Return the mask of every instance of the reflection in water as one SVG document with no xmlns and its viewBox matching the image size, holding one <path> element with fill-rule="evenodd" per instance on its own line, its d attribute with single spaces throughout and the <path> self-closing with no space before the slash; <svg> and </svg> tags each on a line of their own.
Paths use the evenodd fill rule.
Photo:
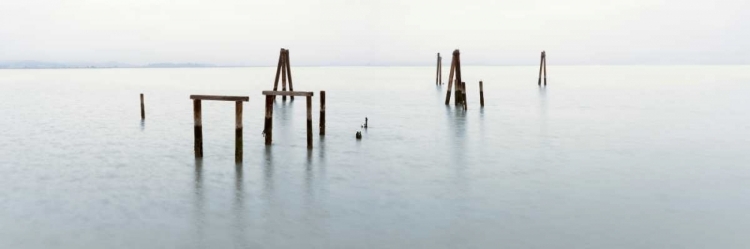
<svg viewBox="0 0 750 249">
<path fill-rule="evenodd" d="M 245 222 L 244 199 L 244 194 L 243 187 L 244 189 L 243 174 L 243 167 L 242 163 L 237 163 L 235 166 L 235 185 L 234 206 L 233 204 L 235 226 L 234 233 L 235 248 L 247 248 L 247 243 L 245 233 Z"/>
<path fill-rule="evenodd" d="M 195 228 L 196 236 L 193 237 L 199 241 L 197 242 L 202 242 L 202 238 L 204 237 L 204 233 L 203 228 L 205 224 L 205 214 L 204 199 L 203 182 L 202 175 L 203 167 L 203 163 L 202 159 L 195 159 L 194 184 L 194 191 L 195 197 L 194 201 L 195 211 L 195 220 L 194 224 Z"/>
<path fill-rule="evenodd" d="M 306 162 L 305 177 L 306 193 L 307 197 L 312 198 L 313 192 L 312 194 L 313 190 L 311 188 L 312 183 L 313 179 L 312 162 L 312 152 L 311 150 L 307 150 Z"/>
<path fill-rule="evenodd" d="M 273 189 L 273 168 L 272 155 L 271 146 L 265 146 L 264 149 L 264 193 L 266 198 L 269 198 L 271 196 Z"/>
<path fill-rule="evenodd" d="M 451 105 L 446 105 L 446 114 L 449 136 L 448 147 L 451 154 L 450 158 L 453 160 L 453 164 L 456 170 L 456 181 L 460 183 L 465 183 L 465 171 L 467 162 L 465 161 L 466 157 L 466 130 L 467 122 L 466 118 L 467 112 L 461 108 L 457 107 L 451 109 Z"/>
<path fill-rule="evenodd" d="M 145 129 L 145 120 L 141 120 L 140 125 L 141 132 L 142 131 L 146 130 Z"/>
<path fill-rule="evenodd" d="M 546 91 L 546 87 L 539 87 L 539 109 L 540 107 L 539 116 L 539 148 L 540 146 L 539 154 L 540 154 L 538 158 L 543 161 L 547 159 L 546 158 L 545 153 L 551 145 L 548 137 L 548 131 L 547 127 L 548 123 L 548 107 Z"/>
</svg>

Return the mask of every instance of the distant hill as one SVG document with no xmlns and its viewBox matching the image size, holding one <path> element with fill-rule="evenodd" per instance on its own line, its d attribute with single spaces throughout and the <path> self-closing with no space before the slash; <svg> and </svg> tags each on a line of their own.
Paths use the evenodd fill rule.
<svg viewBox="0 0 750 249">
<path fill-rule="evenodd" d="M 201 63 L 155 63 L 144 65 L 137 65 L 115 62 L 80 63 L 62 63 L 38 61 L 0 61 L 0 69 L 51 69 L 74 68 L 186 68 L 209 67 L 217 67 L 216 65 Z"/>
</svg>

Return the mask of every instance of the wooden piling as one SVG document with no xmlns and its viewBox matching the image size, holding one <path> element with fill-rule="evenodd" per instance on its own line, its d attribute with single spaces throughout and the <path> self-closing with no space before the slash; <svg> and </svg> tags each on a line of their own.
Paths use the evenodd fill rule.
<svg viewBox="0 0 750 249">
<path fill-rule="evenodd" d="M 484 103 L 483 90 L 483 82 L 481 81 L 479 81 L 480 97 L 480 106 L 483 107 L 484 107 Z"/>
<path fill-rule="evenodd" d="M 540 67 L 539 71 L 538 86 L 541 86 L 542 73 L 544 62 L 544 51 L 543 51 L 540 58 Z"/>
<path fill-rule="evenodd" d="M 462 102 L 464 109 L 466 109 L 467 101 L 467 92 L 468 92 L 466 87 L 466 83 L 464 82 L 462 82 Z"/>
<path fill-rule="evenodd" d="M 264 130 L 265 144 L 267 145 L 271 145 L 272 141 L 272 124 L 273 116 L 272 118 L 273 112 L 273 98 L 276 96 L 268 95 L 266 97 L 265 124 L 264 125 Z"/>
<path fill-rule="evenodd" d="M 243 162 L 243 129 L 242 120 L 243 106 L 242 101 L 236 101 L 236 117 L 235 140 L 235 162 Z"/>
<path fill-rule="evenodd" d="M 319 131 L 319 135 L 325 135 L 325 91 L 320 91 L 320 104 Z"/>
<path fill-rule="evenodd" d="M 312 96 L 306 96 L 307 122 L 307 146 L 308 150 L 313 148 L 312 137 Z"/>
<path fill-rule="evenodd" d="M 201 109 L 201 100 L 197 99 L 193 99 L 194 119 L 194 146 L 195 158 L 203 158 L 202 130 Z"/>
<path fill-rule="evenodd" d="M 546 88 L 547 83 L 547 79 L 546 66 L 546 52 L 542 51 L 543 55 L 544 73 L 544 85 Z"/>
<path fill-rule="evenodd" d="M 439 57 L 438 64 L 438 77 L 439 85 L 441 85 L 443 84 L 442 77 L 442 57 Z"/>
<path fill-rule="evenodd" d="M 440 53 L 438 53 L 437 64 L 435 67 L 435 85 L 440 85 Z"/>
<path fill-rule="evenodd" d="M 447 89 L 445 104 L 445 105 L 449 105 L 449 101 L 451 96 L 452 89 L 454 85 L 453 86 L 454 78 L 453 80 L 455 68 L 455 57 L 453 57 L 451 63 L 451 65 L 449 73 L 449 81 Z"/>
<path fill-rule="evenodd" d="M 140 104 L 141 116 L 142 120 L 145 120 L 145 111 L 144 98 L 144 94 L 141 93 L 140 96 Z"/>
<path fill-rule="evenodd" d="M 294 91 L 290 64 L 289 50 L 287 49 L 285 52 L 285 57 L 286 71 L 288 75 L 289 85 L 289 91 Z M 289 99 L 294 100 L 294 96 L 292 94 Z"/>
</svg>

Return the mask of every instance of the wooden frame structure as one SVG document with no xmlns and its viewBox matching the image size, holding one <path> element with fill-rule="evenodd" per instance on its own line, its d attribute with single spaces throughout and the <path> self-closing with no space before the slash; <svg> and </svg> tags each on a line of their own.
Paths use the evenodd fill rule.
<svg viewBox="0 0 750 249">
<path fill-rule="evenodd" d="M 456 92 L 454 99 L 455 99 L 455 106 L 462 106 L 466 109 L 466 104 L 465 85 L 462 80 L 461 76 L 460 55 L 460 51 L 457 49 L 453 51 L 453 55 L 449 75 L 448 89 L 447 90 L 445 104 L 449 106 L 452 91 Z M 455 74 L 455 79 L 453 78 Z"/>
<path fill-rule="evenodd" d="M 287 91 L 287 76 L 289 81 L 289 91 L 293 91 L 293 84 L 291 71 L 289 59 L 289 50 L 282 48 L 281 49 L 277 69 L 275 78 L 274 83 L 273 91 L 278 91 L 278 86 L 280 75 L 282 80 L 282 91 Z M 283 99 L 281 100 L 286 100 L 286 95 L 282 95 Z M 294 100 L 294 95 L 290 95 L 291 100 Z"/>
<path fill-rule="evenodd" d="M 204 100 L 227 101 L 234 101 L 236 109 L 235 114 L 236 119 L 235 136 L 235 162 L 242 162 L 243 158 L 242 123 L 242 112 L 243 106 L 242 102 L 249 102 L 249 97 L 245 96 L 229 96 L 207 95 L 190 95 L 190 99 L 193 99 L 194 123 L 194 135 L 195 139 L 194 146 L 195 158 L 203 158 L 202 127 L 201 101 Z"/>
<path fill-rule="evenodd" d="M 544 85 L 546 88 L 547 82 L 546 63 L 546 52 L 544 51 L 541 52 L 540 67 L 539 76 L 538 85 L 541 86 L 542 78 L 542 72 L 544 75 Z"/>
<path fill-rule="evenodd" d="M 307 120 L 307 149 L 313 149 L 312 138 L 312 100 L 313 92 L 293 91 L 263 91 L 262 94 L 266 96 L 265 120 L 263 133 L 265 137 L 265 145 L 272 145 L 273 115 L 273 105 L 274 99 L 277 95 L 288 96 L 306 96 Z"/>
</svg>

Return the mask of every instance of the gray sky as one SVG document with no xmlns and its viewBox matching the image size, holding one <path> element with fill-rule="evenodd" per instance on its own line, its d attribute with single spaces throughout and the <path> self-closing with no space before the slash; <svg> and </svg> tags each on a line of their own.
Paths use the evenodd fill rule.
<svg viewBox="0 0 750 249">
<path fill-rule="evenodd" d="M 515 65 L 537 64 L 540 50 L 547 50 L 549 64 L 749 64 L 750 57 L 750 0 L 693 1 L 689 0 L 641 0 L 619 1 L 587 0 L 457 0 L 449 1 L 427 0 L 328 0 L 322 1 L 292 0 L 0 0 L 0 61 L 31 60 L 62 62 L 92 62 L 115 61 L 138 64 L 157 62 L 201 62 L 225 65 L 275 65 L 280 47 L 290 48 L 292 65 L 433 65 L 436 51 L 448 56 L 455 47 L 462 50 L 462 64 Z"/>
</svg>

